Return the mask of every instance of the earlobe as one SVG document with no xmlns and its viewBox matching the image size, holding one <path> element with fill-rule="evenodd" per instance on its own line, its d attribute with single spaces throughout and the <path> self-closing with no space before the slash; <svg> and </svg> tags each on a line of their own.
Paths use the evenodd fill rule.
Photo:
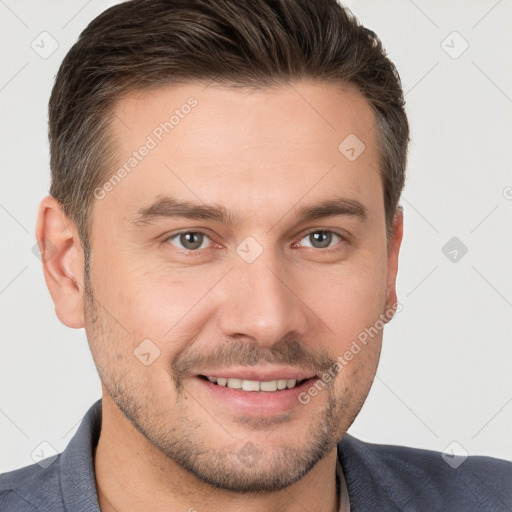
<svg viewBox="0 0 512 512">
<path fill-rule="evenodd" d="M 399 255 L 403 234 L 403 209 L 398 205 L 393 221 L 391 235 L 388 242 L 387 280 L 386 310 L 390 311 L 395 309 L 397 304 L 396 281 L 398 270 L 398 263 Z"/>
<path fill-rule="evenodd" d="M 83 252 L 78 234 L 74 225 L 64 213 L 60 204 L 53 196 L 47 196 L 40 203 L 35 234 L 41 255 L 45 280 L 54 303 L 56 313 L 61 322 L 70 328 L 79 328 L 84 327 L 83 301 Z"/>
</svg>

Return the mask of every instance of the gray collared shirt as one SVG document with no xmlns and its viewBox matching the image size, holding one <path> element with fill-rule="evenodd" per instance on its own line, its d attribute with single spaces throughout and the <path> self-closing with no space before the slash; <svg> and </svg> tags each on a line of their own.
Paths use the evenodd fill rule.
<svg viewBox="0 0 512 512">
<path fill-rule="evenodd" d="M 506 461 L 485 457 L 473 456 L 466 459 L 455 469 L 438 452 L 403 447 L 365 443 L 347 434 L 338 445 L 339 477 L 343 497 L 343 488 L 346 483 L 351 512 L 423 511 L 434 512 L 510 512 L 512 508 L 512 464 Z M 94 476 L 94 454 L 101 428 L 101 400 L 98 400 L 87 412 L 79 428 L 64 451 L 47 467 L 39 463 L 0 475 L 0 512 L 100 512 Z M 343 501 L 339 504 L 343 511 Z"/>
</svg>

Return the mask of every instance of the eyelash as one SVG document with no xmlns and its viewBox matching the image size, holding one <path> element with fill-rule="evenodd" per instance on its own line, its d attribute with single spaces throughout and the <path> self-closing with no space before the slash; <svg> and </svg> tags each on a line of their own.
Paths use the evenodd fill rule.
<svg viewBox="0 0 512 512">
<path fill-rule="evenodd" d="M 304 233 L 299 240 L 299 241 L 314 233 L 330 233 L 340 238 L 340 241 L 332 246 L 325 248 L 321 248 L 307 247 L 310 249 L 316 249 L 317 251 L 328 252 L 339 250 L 338 245 L 343 242 L 347 242 L 347 238 L 340 233 L 333 230 L 313 228 Z M 202 234 L 212 242 L 213 242 L 212 238 L 206 233 L 200 230 L 188 230 L 175 233 L 167 237 L 162 243 L 168 243 L 173 239 L 181 235 L 189 233 Z M 181 249 L 173 245 L 173 246 L 179 253 L 191 256 L 199 254 L 203 251 L 209 249 L 210 247 L 192 250 L 188 249 Z M 296 246 L 298 242 L 294 242 L 292 246 Z"/>
</svg>

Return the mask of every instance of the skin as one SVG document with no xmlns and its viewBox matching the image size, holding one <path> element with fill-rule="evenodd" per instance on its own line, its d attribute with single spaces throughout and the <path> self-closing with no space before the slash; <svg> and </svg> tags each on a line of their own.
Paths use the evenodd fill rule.
<svg viewBox="0 0 512 512">
<path fill-rule="evenodd" d="M 375 119 L 369 104 L 352 87 L 303 82 L 250 92 L 215 85 L 189 84 L 129 94 L 115 105 L 116 117 L 111 127 L 121 166 L 155 128 L 193 95 L 199 103 L 126 177 L 100 200 L 94 201 L 91 243 L 90 286 L 94 297 L 84 294 L 84 257 L 76 229 L 50 195 L 41 202 L 36 232 L 37 240 L 50 239 L 56 252 L 44 265 L 45 278 L 59 319 L 70 328 L 84 328 L 102 382 L 103 416 L 101 433 L 94 460 L 100 506 L 103 511 L 175 510 L 274 511 L 314 510 L 335 511 L 338 505 L 335 482 L 336 446 L 359 412 L 373 382 L 381 350 L 382 330 L 305 406 L 298 401 L 275 415 L 257 405 L 242 410 L 215 395 L 198 374 L 218 375 L 232 369 L 260 371 L 287 368 L 323 371 L 345 352 L 354 338 L 397 302 L 395 286 L 403 222 L 401 212 L 394 217 L 391 239 L 386 238 L 382 182 L 378 166 Z M 239 216 L 240 224 L 231 225 L 209 219 L 159 218 L 150 223 L 134 225 L 138 211 L 163 195 L 199 204 L 218 204 Z M 363 204 L 367 216 L 341 215 L 297 223 L 298 208 L 339 196 Z M 365 143 L 364 153 L 351 162 L 337 148 L 350 133 Z M 160 355 L 146 367 L 133 353 L 145 338 L 158 347 Z M 263 252 L 250 264 L 235 249 L 249 236 L 256 240 Z M 189 231 L 207 233 L 200 249 L 190 249 L 176 233 Z M 336 232 L 325 247 L 319 247 L 307 230 Z"/>
</svg>

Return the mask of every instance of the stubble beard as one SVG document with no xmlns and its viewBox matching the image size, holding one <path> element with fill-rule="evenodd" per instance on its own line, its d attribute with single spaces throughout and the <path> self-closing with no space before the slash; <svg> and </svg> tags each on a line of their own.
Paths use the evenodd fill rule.
<svg viewBox="0 0 512 512">
<path fill-rule="evenodd" d="M 219 489 L 240 493 L 263 494 L 282 490 L 299 481 L 336 446 L 352 421 L 347 418 L 350 390 L 344 389 L 343 400 L 336 399 L 334 386 L 321 392 L 329 394 L 323 412 L 318 415 L 318 420 L 310 423 L 308 430 L 301 436 L 297 435 L 296 425 L 290 431 L 290 439 L 302 438 L 300 446 L 282 443 L 274 447 L 254 444 L 249 436 L 241 441 L 232 439 L 221 447 L 212 447 L 212 428 L 207 424 L 197 421 L 193 422 L 186 414 L 176 414 L 173 425 L 155 423 L 156 416 L 151 407 L 151 390 L 143 390 L 133 382 L 130 387 L 129 372 L 124 375 L 115 375 L 111 370 L 116 362 L 110 359 L 104 348 L 111 337 L 116 335 L 114 322 L 108 320 L 108 315 L 99 311 L 90 285 L 85 285 L 84 311 L 91 338 L 89 342 L 98 351 L 94 360 L 102 383 L 113 401 L 133 427 L 163 454 L 204 483 Z M 187 392 L 183 387 L 174 385 L 174 379 L 170 378 L 168 383 L 175 386 L 176 398 L 175 409 L 179 409 Z M 104 352 L 102 360 L 98 360 L 99 352 Z M 280 424 L 280 431 L 288 426 Z M 208 416 L 207 422 L 215 421 Z M 215 424 L 214 429 L 223 429 Z M 192 398 L 188 403 L 196 403 Z M 270 430 L 268 440 L 273 435 Z M 302 404 L 297 407 L 308 407 Z"/>
</svg>

